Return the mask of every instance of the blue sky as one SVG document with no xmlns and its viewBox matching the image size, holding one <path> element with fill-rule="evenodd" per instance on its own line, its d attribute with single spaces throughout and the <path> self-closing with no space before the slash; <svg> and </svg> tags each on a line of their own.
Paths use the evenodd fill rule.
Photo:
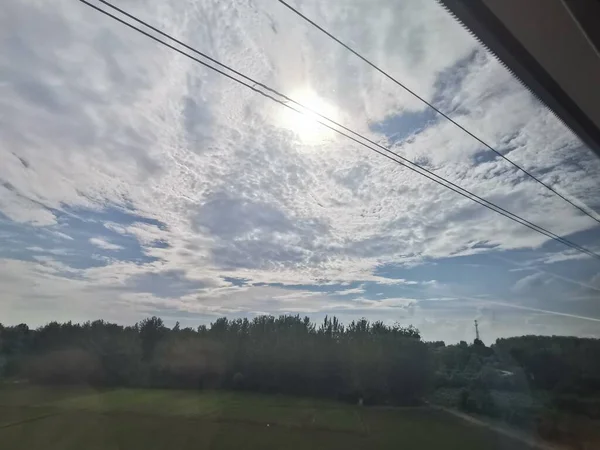
<svg viewBox="0 0 600 450">
<path fill-rule="evenodd" d="M 418 326 L 426 339 L 471 340 L 473 320 L 478 319 L 484 341 L 516 334 L 568 334 L 600 337 L 600 262 L 550 241 L 320 127 L 309 117 L 292 113 L 163 48 L 77 3 L 10 0 L 0 15 L 0 92 L 0 312 L 3 322 L 38 325 L 53 320 L 106 319 L 128 324 L 154 314 L 195 327 L 221 316 L 298 313 L 318 319 L 336 313 L 344 322 L 361 317 Z M 154 2 L 131 0 L 118 4 L 194 46 L 466 188 L 531 221 L 598 252 L 600 248 L 600 229 L 596 223 L 522 174 L 357 59 L 273 2 Z M 502 152 L 572 200 L 592 210 L 600 209 L 600 161 L 434 1 L 380 2 L 300 2 L 299 8 Z"/>
</svg>

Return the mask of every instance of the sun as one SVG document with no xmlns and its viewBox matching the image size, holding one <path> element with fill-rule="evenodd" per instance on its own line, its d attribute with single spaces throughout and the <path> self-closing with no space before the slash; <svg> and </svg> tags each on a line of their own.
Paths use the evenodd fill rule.
<svg viewBox="0 0 600 450">
<path fill-rule="evenodd" d="M 297 112 L 287 108 L 281 116 L 282 126 L 294 132 L 301 141 L 306 144 L 318 144 L 330 140 L 335 136 L 334 132 L 318 122 L 327 122 L 315 112 L 332 120 L 338 121 L 337 109 L 317 95 L 315 92 L 309 89 L 303 89 L 292 92 L 294 93 L 289 97 L 305 107 L 303 108 L 289 101 L 289 105 L 302 112 Z"/>
</svg>

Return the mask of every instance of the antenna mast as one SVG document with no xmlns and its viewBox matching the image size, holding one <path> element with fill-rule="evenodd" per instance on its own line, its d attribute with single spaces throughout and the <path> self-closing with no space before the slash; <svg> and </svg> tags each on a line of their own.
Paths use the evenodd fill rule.
<svg viewBox="0 0 600 450">
<path fill-rule="evenodd" d="M 476 335 L 476 340 L 480 340 L 480 338 L 478 326 L 478 321 L 476 320 L 474 320 L 475 331 Z"/>
</svg>

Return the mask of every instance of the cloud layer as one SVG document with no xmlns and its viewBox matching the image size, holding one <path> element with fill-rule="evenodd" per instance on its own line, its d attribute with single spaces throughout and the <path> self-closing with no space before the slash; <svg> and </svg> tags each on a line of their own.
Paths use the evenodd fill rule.
<svg viewBox="0 0 600 450">
<path fill-rule="evenodd" d="M 579 293 L 581 286 L 551 278 L 565 287 L 565 297 L 546 308 L 539 304 L 548 285 L 538 267 L 548 264 L 579 273 L 578 282 L 586 283 L 600 272 L 600 266 L 547 242 L 546 238 L 497 215 L 335 134 L 320 132 L 302 118 L 105 17 L 82 4 L 69 1 L 9 0 L 1 14 L 0 155 L 1 311 L 6 320 L 42 322 L 56 318 L 134 320 L 151 313 L 202 322 L 215 315 L 297 312 L 413 321 L 436 337 L 456 339 L 483 310 L 511 310 L 476 296 L 508 297 L 511 304 L 561 312 L 566 298 Z M 595 223 L 500 159 L 365 64 L 280 6 L 266 1 L 199 1 L 191 3 L 129 0 L 118 5 L 223 62 L 318 109 L 440 175 L 556 233 L 581 238 L 580 244 L 599 246 Z M 600 161 L 433 1 L 381 2 L 301 2 L 301 10 L 439 107 L 476 134 L 566 196 L 591 208 L 600 208 L 599 186 Z M 464 260 L 498 254 L 515 259 L 530 272 L 517 279 L 506 261 L 498 266 L 504 286 L 453 277 Z M 532 322 L 518 331 L 511 312 L 495 327 L 494 336 L 512 332 L 545 332 L 547 320 L 563 320 L 565 333 L 598 334 L 597 323 L 514 310 Z M 569 303 L 575 315 L 598 317 L 589 307 Z"/>
</svg>

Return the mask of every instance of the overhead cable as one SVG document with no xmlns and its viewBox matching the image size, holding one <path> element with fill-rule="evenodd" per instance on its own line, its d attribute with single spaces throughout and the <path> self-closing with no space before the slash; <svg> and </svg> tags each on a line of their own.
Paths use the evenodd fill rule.
<svg viewBox="0 0 600 450">
<path fill-rule="evenodd" d="M 376 65 L 322 27 L 295 8 L 283 0 L 277 0 L 282 4 L 301 18 L 339 44 L 370 66 L 420 101 L 474 139 L 487 148 L 535 181 L 595 221 L 600 223 L 600 219 L 596 215 L 591 213 L 565 196 L 521 166 L 513 161 L 479 137 L 461 125 L 449 116 L 412 90 L 385 71 Z"/>
<path fill-rule="evenodd" d="M 593 257 L 600 259 L 600 255 L 527 220 L 469 191 L 401 156 L 356 132 L 318 113 L 296 101 L 224 64 L 199 51 L 104 0 L 98 0 L 102 3 L 169 39 L 249 82 L 243 81 L 228 73 L 201 60 L 112 14 L 94 5 L 86 0 L 79 1 L 174 51 L 206 67 L 283 106 L 300 114 L 309 111 L 330 123 L 315 118 L 315 122 L 342 136 L 411 170 L 487 208 L 535 231 L 574 249 Z M 329 124 L 333 124 L 383 150 L 379 150 Z M 284 101 L 276 98 L 256 87 L 262 88 L 286 100 Z M 297 105 L 300 109 L 290 105 L 289 103 Z M 393 158 L 390 154 L 400 158 L 400 160 Z"/>
</svg>

